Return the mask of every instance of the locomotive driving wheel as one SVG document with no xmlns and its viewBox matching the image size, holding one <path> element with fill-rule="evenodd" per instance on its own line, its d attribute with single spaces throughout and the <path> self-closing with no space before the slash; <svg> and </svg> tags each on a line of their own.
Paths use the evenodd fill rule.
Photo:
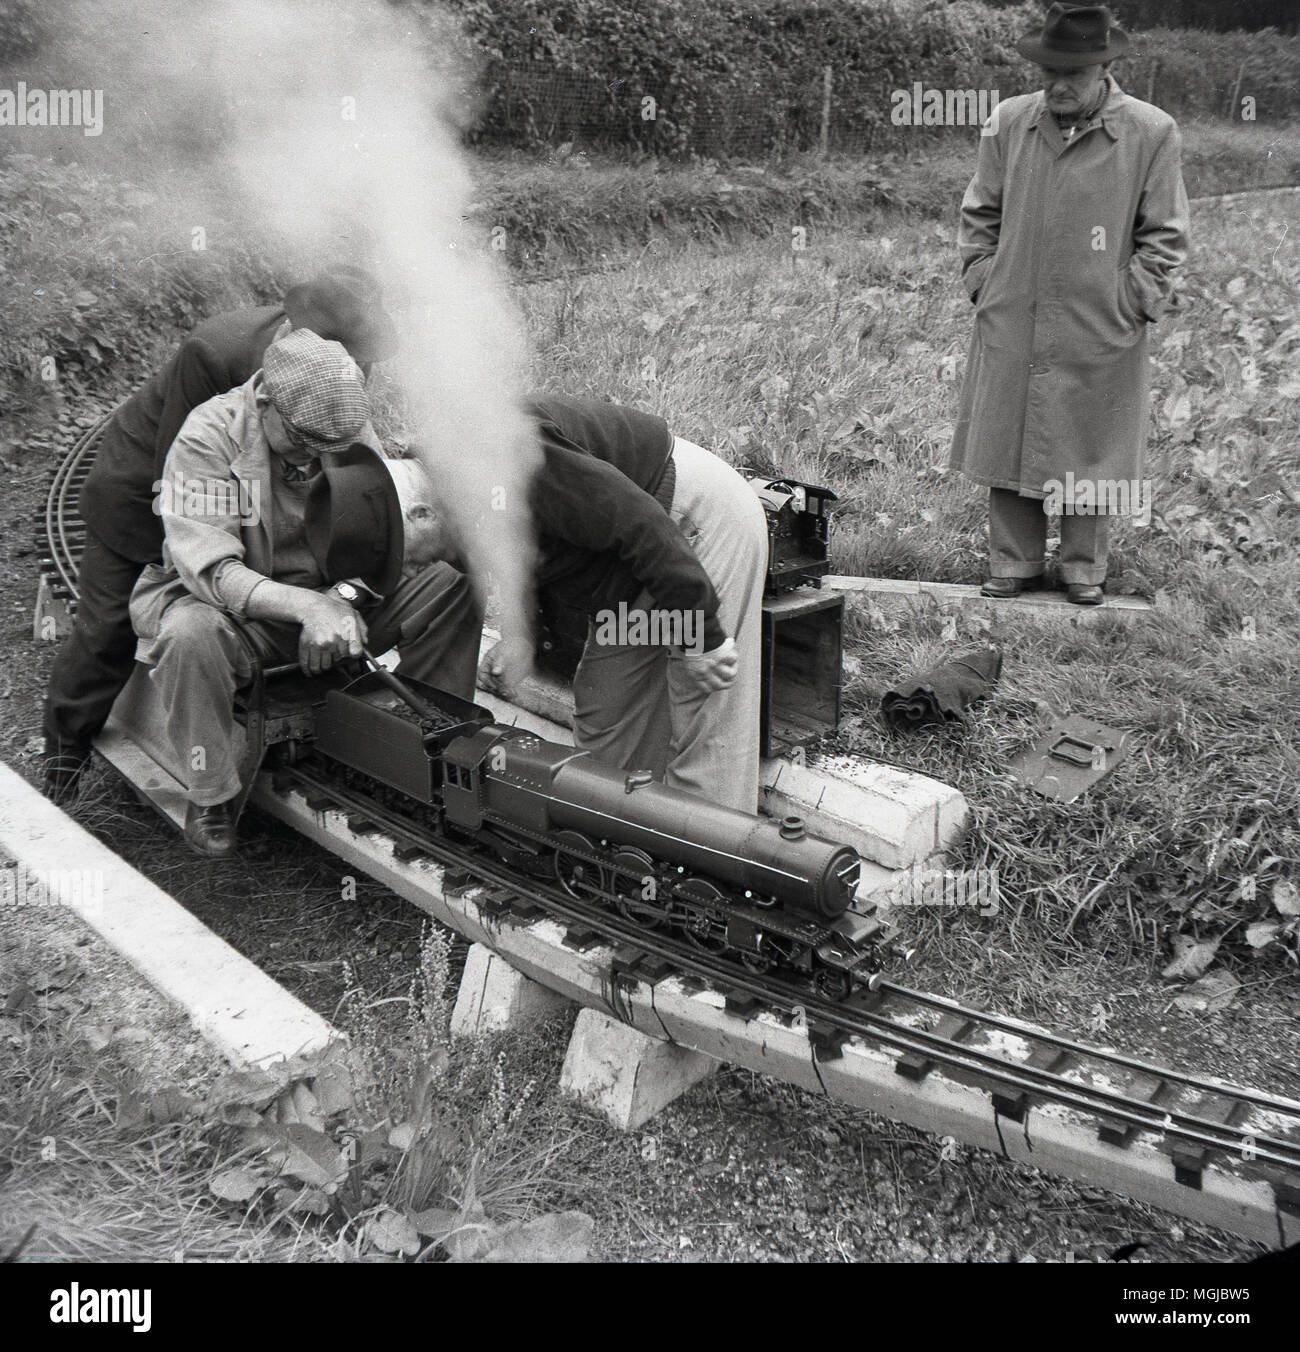
<svg viewBox="0 0 1300 1352">
<path fill-rule="evenodd" d="M 576 900 L 590 900 L 606 891 L 607 882 L 604 869 L 586 857 L 596 852 L 593 842 L 580 833 L 573 831 L 561 831 L 554 837 L 559 846 L 554 859 L 555 875 L 563 890 Z"/>
<path fill-rule="evenodd" d="M 814 986 L 819 996 L 832 1001 L 843 1000 L 852 990 L 852 979 L 848 973 L 840 969 L 828 967 L 819 967 L 813 976 Z"/>
<path fill-rule="evenodd" d="M 776 965 L 776 957 L 769 946 L 765 951 L 754 953 L 742 953 L 739 958 L 743 966 L 753 974 L 759 975 L 769 971 Z M 760 935 L 760 940 L 764 937 Z"/>
<path fill-rule="evenodd" d="M 686 881 L 678 890 L 675 919 L 688 941 L 704 952 L 716 954 L 727 950 L 726 928 L 727 922 L 724 893 L 714 884 L 705 880 L 692 878 Z"/>
<path fill-rule="evenodd" d="M 625 918 L 648 930 L 659 929 L 665 920 L 665 908 L 657 899 L 657 884 L 654 862 L 644 851 L 629 847 L 619 851 L 613 862 L 615 871 L 612 882 L 618 912 Z"/>
</svg>

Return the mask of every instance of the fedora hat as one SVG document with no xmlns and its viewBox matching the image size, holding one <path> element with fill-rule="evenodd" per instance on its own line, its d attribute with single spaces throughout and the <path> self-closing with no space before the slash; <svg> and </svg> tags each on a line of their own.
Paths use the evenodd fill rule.
<svg viewBox="0 0 1300 1352">
<path fill-rule="evenodd" d="M 382 307 L 382 292 L 377 280 L 364 270 L 345 265 L 333 268 L 305 283 L 289 288 L 284 297 L 282 306 L 295 328 L 309 329 L 323 338 L 342 343 L 356 361 L 368 363 L 385 360 L 397 351 L 396 330 L 392 320 Z"/>
<path fill-rule="evenodd" d="M 1054 2 L 1049 10 L 1041 33 L 1024 35 L 1016 45 L 1021 55 L 1040 66 L 1065 69 L 1078 68 L 1107 63 L 1124 54 L 1130 44 L 1127 34 L 1115 24 L 1109 9 L 1104 6 L 1069 6 Z"/>
<path fill-rule="evenodd" d="M 355 443 L 343 450 L 320 456 L 322 471 L 312 482 L 305 509 L 305 527 L 308 545 L 329 584 L 357 576 L 377 594 L 387 596 L 396 588 L 402 572 L 405 542 L 402 511 L 396 486 L 383 458 L 365 443 Z"/>
</svg>

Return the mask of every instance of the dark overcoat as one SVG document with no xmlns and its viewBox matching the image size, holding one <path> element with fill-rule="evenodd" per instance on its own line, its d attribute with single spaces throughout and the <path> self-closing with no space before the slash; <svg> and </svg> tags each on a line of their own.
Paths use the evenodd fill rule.
<svg viewBox="0 0 1300 1352">
<path fill-rule="evenodd" d="M 92 532 L 110 549 L 140 564 L 161 560 L 163 533 L 162 517 L 154 510 L 155 483 L 161 479 L 168 451 L 190 412 L 203 402 L 245 384 L 261 366 L 265 350 L 287 319 L 283 308 L 277 306 L 252 308 L 216 315 L 200 323 L 167 363 L 114 412 L 100 442 L 95 461 L 80 496 L 80 513 Z"/>
</svg>

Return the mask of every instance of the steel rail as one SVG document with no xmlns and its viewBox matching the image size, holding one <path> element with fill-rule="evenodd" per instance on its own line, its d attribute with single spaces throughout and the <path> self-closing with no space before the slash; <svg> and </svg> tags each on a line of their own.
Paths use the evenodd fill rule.
<svg viewBox="0 0 1300 1352">
<path fill-rule="evenodd" d="M 1046 1030 L 1031 1029 L 1016 1020 L 971 1009 L 947 998 L 882 981 L 872 988 L 886 991 L 913 1002 L 976 1020 L 988 1027 L 1015 1035 L 1033 1037 L 1036 1041 L 1056 1047 L 1062 1052 L 1118 1066 L 1123 1069 L 1160 1078 L 1167 1082 L 1199 1092 L 1233 1097 L 1263 1109 L 1300 1118 L 1300 1101 L 1276 1097 L 1254 1090 L 1228 1086 L 1182 1072 L 1170 1070 L 1120 1053 L 1076 1042 Z"/>
<path fill-rule="evenodd" d="M 73 599 L 79 599 L 78 577 L 80 552 L 68 537 L 67 509 L 69 492 L 74 485 L 80 487 L 85 481 L 76 477 L 84 461 L 94 460 L 92 453 L 99 438 L 113 414 L 109 414 L 79 436 L 56 470 L 46 502 L 45 518 L 47 541 L 52 562 Z"/>
</svg>

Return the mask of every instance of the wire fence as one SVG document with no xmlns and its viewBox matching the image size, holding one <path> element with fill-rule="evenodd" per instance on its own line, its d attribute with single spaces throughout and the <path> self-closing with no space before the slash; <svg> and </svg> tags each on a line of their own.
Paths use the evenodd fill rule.
<svg viewBox="0 0 1300 1352">
<path fill-rule="evenodd" d="M 836 70 L 828 66 L 805 80 L 710 88 L 702 83 L 679 91 L 651 87 L 633 78 L 608 78 L 543 62 L 497 62 L 487 67 L 485 109 L 470 137 L 476 144 L 533 149 L 567 147 L 574 151 L 630 151 L 672 157 L 763 159 L 791 152 L 868 155 L 900 147 L 900 131 L 910 139 L 972 133 L 998 100 L 1036 88 L 1029 68 L 1003 65 L 970 66 L 962 91 L 933 86 L 921 75 Z M 1126 92 L 1162 107 L 1178 118 L 1240 116 L 1240 97 L 1256 87 L 1244 64 L 1220 68 L 1215 81 L 1189 80 L 1184 70 L 1167 68 L 1159 56 L 1134 55 L 1115 71 Z"/>
</svg>

